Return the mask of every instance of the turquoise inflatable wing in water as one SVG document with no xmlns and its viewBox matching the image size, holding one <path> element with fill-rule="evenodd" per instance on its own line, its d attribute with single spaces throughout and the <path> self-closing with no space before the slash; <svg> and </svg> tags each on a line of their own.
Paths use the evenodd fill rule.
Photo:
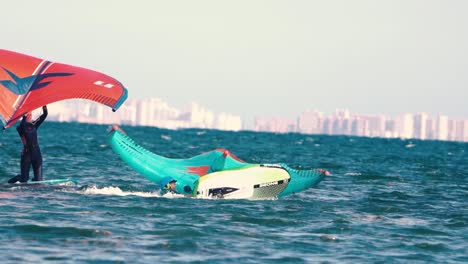
<svg viewBox="0 0 468 264">
<path fill-rule="evenodd" d="M 199 198 L 206 198 L 215 197 L 237 199 L 266 199 L 279 197 L 305 190 L 316 185 L 329 173 L 325 170 L 316 169 L 308 170 L 295 170 L 284 164 L 252 164 L 243 161 L 225 149 L 218 149 L 187 159 L 171 159 L 156 154 L 140 146 L 129 137 L 117 126 L 113 126 L 109 133 L 109 141 L 113 149 L 129 166 L 149 180 L 157 184 L 168 175 L 177 181 L 177 192 Z"/>
</svg>

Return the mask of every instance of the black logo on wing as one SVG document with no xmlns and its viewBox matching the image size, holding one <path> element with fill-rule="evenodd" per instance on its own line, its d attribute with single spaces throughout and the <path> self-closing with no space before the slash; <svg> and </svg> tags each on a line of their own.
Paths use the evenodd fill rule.
<svg viewBox="0 0 468 264">
<path fill-rule="evenodd" d="M 53 73 L 39 74 L 26 77 L 22 78 L 18 77 L 17 75 L 5 68 L 1 67 L 11 78 L 13 80 L 0 80 L 0 84 L 2 85 L 12 92 L 17 95 L 22 95 L 30 91 L 31 91 L 43 88 L 53 82 L 51 81 L 44 81 L 48 78 L 55 77 L 62 77 L 74 75 L 73 73 Z"/>
</svg>

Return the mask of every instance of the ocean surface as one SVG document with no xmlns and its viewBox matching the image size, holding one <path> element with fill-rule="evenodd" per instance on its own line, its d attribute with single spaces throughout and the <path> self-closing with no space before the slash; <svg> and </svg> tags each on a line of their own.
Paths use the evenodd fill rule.
<svg viewBox="0 0 468 264">
<path fill-rule="evenodd" d="M 253 163 L 272 163 L 283 162 L 295 168 L 323 168 L 333 173 L 316 187 L 301 193 L 274 200 L 251 201 L 247 200 L 196 199 L 160 196 L 156 185 L 148 181 L 131 169 L 116 156 L 107 142 L 107 126 L 86 124 L 46 122 L 39 130 L 41 147 L 44 159 L 44 175 L 46 179 L 75 178 L 79 183 L 75 186 L 22 187 L 0 184 L 0 263 L 9 263 L 468 263 L 468 143 L 314 135 L 237 132 L 192 129 L 186 130 L 171 130 L 143 127 L 122 127 L 139 144 L 157 153 L 172 158 L 187 158 L 220 147 L 228 149 L 240 158 Z M 21 143 L 14 126 L 0 135 L 0 181 L 5 182 L 19 172 Z"/>
</svg>

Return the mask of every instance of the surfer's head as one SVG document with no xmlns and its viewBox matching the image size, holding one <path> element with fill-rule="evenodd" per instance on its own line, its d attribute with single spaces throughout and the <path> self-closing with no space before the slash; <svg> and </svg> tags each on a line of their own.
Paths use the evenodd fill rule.
<svg viewBox="0 0 468 264">
<path fill-rule="evenodd" d="M 166 190 L 168 190 L 175 191 L 176 187 L 176 180 L 172 180 L 172 181 L 165 185 L 164 188 Z"/>
<path fill-rule="evenodd" d="M 160 182 L 160 187 L 162 190 L 169 191 L 175 191 L 176 189 L 176 183 L 177 181 L 171 177 L 164 177 Z"/>
<path fill-rule="evenodd" d="M 32 114 L 30 112 L 26 112 L 28 113 L 24 114 L 24 116 L 23 116 L 26 122 L 31 122 L 32 118 Z"/>
</svg>

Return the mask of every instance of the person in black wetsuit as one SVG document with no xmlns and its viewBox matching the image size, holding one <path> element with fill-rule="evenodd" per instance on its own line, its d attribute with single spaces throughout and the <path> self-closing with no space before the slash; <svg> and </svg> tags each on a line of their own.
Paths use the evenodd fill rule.
<svg viewBox="0 0 468 264">
<path fill-rule="evenodd" d="M 164 177 L 164 178 L 160 180 L 159 185 L 161 189 L 161 194 L 163 195 L 167 193 L 179 194 L 176 187 L 177 181 L 171 177 L 167 176 L 169 177 Z M 193 189 L 189 186 L 187 185 L 183 187 L 184 193 L 184 195 L 189 196 L 191 196 L 192 190 Z"/>
<path fill-rule="evenodd" d="M 48 114 L 47 106 L 42 106 L 43 114 L 39 118 L 32 122 L 30 122 L 31 118 L 31 114 L 30 113 L 23 116 L 23 118 L 19 126 L 17 126 L 17 130 L 19 134 L 23 144 L 23 148 L 21 154 L 21 174 L 16 176 L 12 178 L 8 181 L 9 183 L 22 182 L 27 182 L 29 179 L 29 171 L 32 164 L 34 175 L 32 181 L 43 181 L 42 170 L 42 157 L 39 145 L 37 131 L 40 126 L 44 121 Z"/>
</svg>

